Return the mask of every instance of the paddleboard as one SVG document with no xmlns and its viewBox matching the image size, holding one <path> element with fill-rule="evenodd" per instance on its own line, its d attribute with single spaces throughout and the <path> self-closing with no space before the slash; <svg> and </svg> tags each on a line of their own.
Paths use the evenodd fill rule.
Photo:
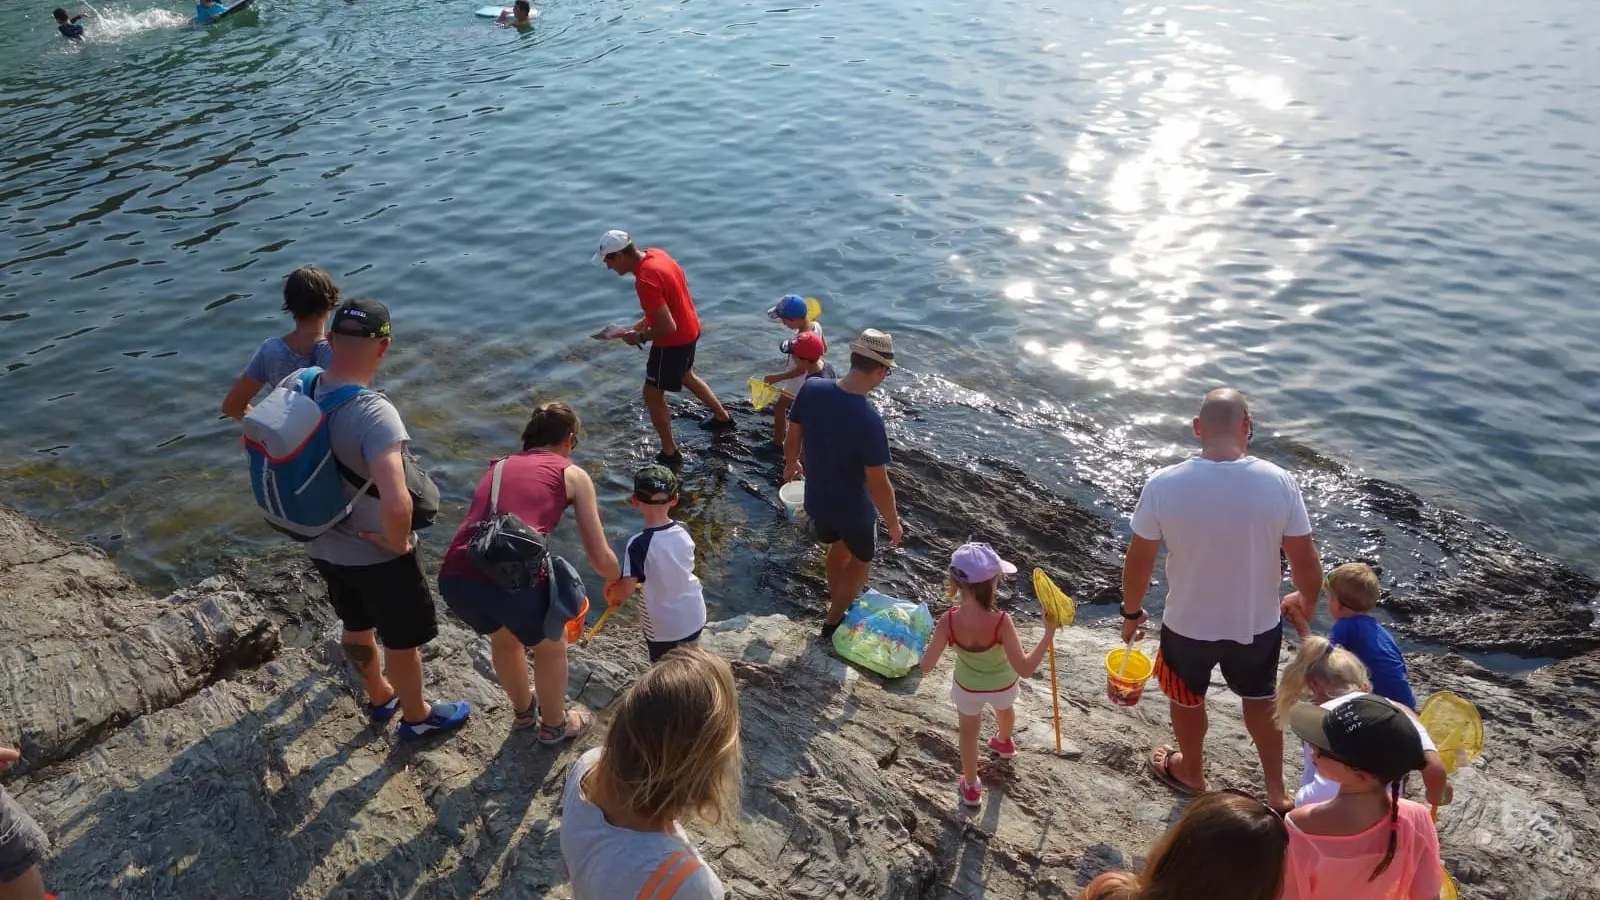
<svg viewBox="0 0 1600 900">
<path fill-rule="evenodd" d="M 208 20 L 206 24 L 222 20 L 228 16 L 249 6 L 255 1 L 253 0 L 238 0 L 224 11 Z"/>
<path fill-rule="evenodd" d="M 475 15 L 480 17 L 497 19 L 504 14 L 509 17 L 512 12 L 511 8 L 505 7 L 488 6 L 477 9 Z M 540 10 L 536 8 L 530 8 L 529 17 L 530 21 L 540 15 Z"/>
</svg>

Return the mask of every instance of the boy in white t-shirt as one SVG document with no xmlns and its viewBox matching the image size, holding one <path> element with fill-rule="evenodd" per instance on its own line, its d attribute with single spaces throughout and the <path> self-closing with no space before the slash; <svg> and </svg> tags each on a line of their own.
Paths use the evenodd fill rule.
<svg viewBox="0 0 1600 900">
<path fill-rule="evenodd" d="M 695 544 L 686 526 L 670 518 L 670 509 L 678 502 L 678 480 L 672 470 L 662 465 L 649 465 L 636 472 L 631 504 L 641 511 L 646 528 L 629 539 L 622 555 L 621 577 L 605 589 L 609 607 L 620 607 L 639 585 L 643 590 L 641 619 L 652 664 L 675 647 L 697 644 L 707 617 L 701 584 L 695 573 Z"/>
</svg>

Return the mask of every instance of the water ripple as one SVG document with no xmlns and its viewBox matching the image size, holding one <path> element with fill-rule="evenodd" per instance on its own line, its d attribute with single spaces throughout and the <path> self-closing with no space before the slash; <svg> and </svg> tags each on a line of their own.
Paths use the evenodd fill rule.
<svg viewBox="0 0 1600 900">
<path fill-rule="evenodd" d="M 730 392 L 770 358 L 777 335 L 760 311 L 788 290 L 822 297 L 831 335 L 874 324 L 894 329 L 918 373 L 896 392 L 952 429 L 983 429 L 989 415 L 1041 429 L 1035 440 L 1000 431 L 1011 452 L 1069 468 L 1118 497 L 1182 442 L 1194 395 L 1220 380 L 1244 386 L 1282 441 L 1317 447 L 1504 524 L 1525 539 L 1577 558 L 1593 558 L 1600 482 L 1590 476 L 1600 439 L 1600 237 L 1600 119 L 1586 8 L 1577 0 L 1531 0 L 1509 18 L 1412 1 L 1320 5 L 1260 0 L 1225 6 L 971 4 L 917 0 L 894 11 L 844 5 L 579 4 L 550 0 L 530 33 L 495 28 L 462 2 L 388 8 L 264 0 L 255 15 L 208 29 L 181 28 L 183 16 L 137 0 L 108 6 L 81 47 L 60 40 L 40 9 L 0 8 L 10 47 L 0 66 L 0 204 L 0 421 L 0 472 L 42 455 L 52 466 L 15 481 L 15 499 L 89 532 L 114 516 L 147 575 L 208 563 L 184 536 L 203 526 L 237 549 L 267 539 L 244 505 L 233 427 L 213 411 L 251 345 L 286 326 L 277 310 L 281 275 L 310 261 L 395 307 L 398 345 L 385 379 L 455 494 L 532 396 L 566 396 L 590 411 L 594 447 L 624 465 L 648 433 L 636 406 L 638 354 L 610 352 L 582 336 L 631 313 L 629 285 L 585 263 L 595 233 L 624 226 L 684 262 L 707 325 L 700 366 Z"/>
</svg>

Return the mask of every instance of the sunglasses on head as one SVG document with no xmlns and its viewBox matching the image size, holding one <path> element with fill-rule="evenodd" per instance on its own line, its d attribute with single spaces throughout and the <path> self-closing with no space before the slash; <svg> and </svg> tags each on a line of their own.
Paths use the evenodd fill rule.
<svg viewBox="0 0 1600 900">
<path fill-rule="evenodd" d="M 1254 802 L 1259 805 L 1273 816 L 1281 825 L 1283 818 L 1283 814 L 1274 809 L 1268 804 L 1255 795 L 1244 790 L 1235 788 L 1227 788 L 1220 791 L 1223 793 L 1246 798 Z"/>
</svg>

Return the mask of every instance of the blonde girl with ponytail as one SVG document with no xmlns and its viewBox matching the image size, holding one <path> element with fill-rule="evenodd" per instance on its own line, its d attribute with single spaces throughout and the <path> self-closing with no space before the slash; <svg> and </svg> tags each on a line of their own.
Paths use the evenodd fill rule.
<svg viewBox="0 0 1600 900">
<path fill-rule="evenodd" d="M 1314 704 L 1331 711 L 1357 697 L 1371 694 L 1371 685 L 1366 667 L 1355 654 L 1320 636 L 1311 635 L 1303 638 L 1294 657 L 1281 674 L 1276 696 L 1276 718 L 1280 727 L 1287 728 L 1290 711 L 1308 695 Z M 1441 805 L 1449 800 L 1448 776 L 1433 741 L 1411 710 L 1401 708 L 1415 726 L 1422 743 L 1427 764 L 1422 771 L 1430 803 Z M 1328 800 L 1338 794 L 1339 784 L 1318 773 L 1311 744 L 1303 745 L 1305 763 L 1302 783 L 1295 796 L 1296 806 L 1303 806 Z"/>
</svg>

